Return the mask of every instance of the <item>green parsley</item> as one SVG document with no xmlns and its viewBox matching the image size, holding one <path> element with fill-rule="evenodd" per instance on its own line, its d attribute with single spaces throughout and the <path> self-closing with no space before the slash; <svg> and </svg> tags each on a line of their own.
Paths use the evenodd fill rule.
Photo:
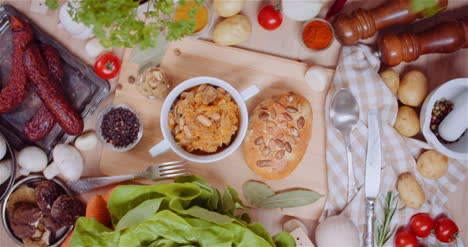
<svg viewBox="0 0 468 247">
<path fill-rule="evenodd" d="M 193 33 L 196 27 L 195 16 L 199 8 L 195 8 L 190 11 L 190 19 L 175 21 L 173 16 L 176 6 L 173 0 L 148 0 L 146 9 L 140 10 L 140 15 L 143 11 L 143 16 L 138 16 L 137 9 L 140 5 L 140 1 L 136 0 L 107 0 L 103 1 L 91 0 L 72 0 L 68 2 L 70 9 L 69 13 L 75 22 L 82 23 L 87 26 L 93 26 L 93 32 L 95 36 L 101 40 L 101 44 L 105 47 L 133 47 L 137 46 L 143 50 L 151 47 L 155 47 L 157 38 L 161 34 L 165 35 L 167 40 L 171 41 L 180 39 Z M 47 0 L 49 8 L 53 7 L 57 0 Z M 196 4 L 201 6 L 205 0 L 193 0 Z M 177 4 L 186 6 L 187 0 L 180 0 Z"/>
<path fill-rule="evenodd" d="M 58 2 L 58 0 L 46 0 L 45 3 L 45 5 L 49 8 L 53 10 L 57 9 L 59 7 Z"/>
</svg>

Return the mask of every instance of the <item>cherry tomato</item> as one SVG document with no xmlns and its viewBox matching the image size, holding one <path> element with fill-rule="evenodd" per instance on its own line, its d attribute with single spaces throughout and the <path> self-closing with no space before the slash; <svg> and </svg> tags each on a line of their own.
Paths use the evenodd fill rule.
<svg viewBox="0 0 468 247">
<path fill-rule="evenodd" d="M 430 235 L 431 231 L 432 230 L 434 226 L 434 222 L 430 215 L 427 213 L 419 213 L 412 216 L 409 222 L 409 226 L 411 230 L 417 237 L 424 238 Z"/>
<path fill-rule="evenodd" d="M 106 80 L 111 79 L 117 76 L 120 71 L 121 66 L 121 62 L 119 58 L 113 54 L 111 53 L 104 53 L 98 57 L 94 66 L 94 69 L 97 75 Z"/>
<path fill-rule="evenodd" d="M 410 231 L 406 229 L 405 229 L 398 232 L 395 237 L 395 246 L 398 247 L 417 247 L 418 245 L 418 241 L 415 235 Z"/>
<path fill-rule="evenodd" d="M 437 219 L 435 223 L 435 229 L 434 227 L 436 238 L 440 241 L 446 243 L 448 243 L 454 241 L 458 236 L 459 231 L 458 227 L 454 221 L 449 218 L 445 217 L 444 217 Z"/>
<path fill-rule="evenodd" d="M 258 15 L 258 22 L 264 29 L 269 30 L 274 30 L 278 28 L 282 23 L 283 19 L 282 14 L 277 7 L 275 7 L 271 5 L 267 5 L 261 9 Z"/>
</svg>

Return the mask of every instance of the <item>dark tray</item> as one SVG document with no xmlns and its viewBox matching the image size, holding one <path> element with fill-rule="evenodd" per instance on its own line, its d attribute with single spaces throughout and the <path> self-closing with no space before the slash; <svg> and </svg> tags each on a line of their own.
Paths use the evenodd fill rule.
<svg viewBox="0 0 468 247">
<path fill-rule="evenodd" d="M 61 44 L 48 34 L 42 30 L 27 17 L 10 5 L 1 5 L 0 10 L 0 86 L 3 87 L 7 82 L 11 65 L 12 43 L 12 39 L 10 27 L 10 15 L 14 15 L 27 21 L 31 26 L 34 33 L 35 39 L 42 43 L 46 43 L 55 47 L 61 56 L 64 70 L 64 77 L 62 84 L 66 95 L 72 105 L 81 115 L 84 121 L 89 118 L 96 109 L 102 100 L 108 95 L 110 88 L 108 81 L 102 79 L 96 75 L 92 68 L 71 53 Z M 67 143 L 73 140 L 74 136 L 68 135 L 56 124 L 50 133 L 43 139 L 35 143 L 28 142 L 24 135 L 23 130 L 25 122 L 30 119 L 42 104 L 32 85 L 29 94 L 21 106 L 14 111 L 7 114 L 0 115 L 0 124 L 6 131 L 5 135 L 7 135 L 15 148 L 19 149 L 27 145 L 36 145 L 42 148 L 48 152 L 58 143 Z"/>
</svg>

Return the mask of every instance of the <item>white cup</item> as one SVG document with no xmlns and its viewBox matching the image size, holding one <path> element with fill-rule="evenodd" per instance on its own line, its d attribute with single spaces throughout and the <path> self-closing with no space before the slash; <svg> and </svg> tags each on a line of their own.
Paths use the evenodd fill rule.
<svg viewBox="0 0 468 247">
<path fill-rule="evenodd" d="M 212 77 L 194 77 L 183 82 L 173 89 L 166 98 L 161 109 L 160 124 L 164 140 L 153 147 L 149 150 L 150 154 L 154 157 L 161 155 L 171 149 L 185 160 L 200 163 L 208 163 L 218 161 L 233 153 L 241 144 L 246 134 L 248 126 L 248 112 L 245 102 L 260 91 L 256 84 L 250 87 L 240 93 L 228 83 L 220 79 Z M 175 140 L 168 125 L 168 114 L 180 94 L 188 89 L 189 89 L 202 84 L 209 84 L 213 86 L 220 87 L 227 91 L 238 105 L 240 112 L 240 125 L 237 134 L 226 149 L 217 153 L 205 155 L 201 155 L 193 154 L 184 150 L 184 148 L 178 145 Z"/>
</svg>

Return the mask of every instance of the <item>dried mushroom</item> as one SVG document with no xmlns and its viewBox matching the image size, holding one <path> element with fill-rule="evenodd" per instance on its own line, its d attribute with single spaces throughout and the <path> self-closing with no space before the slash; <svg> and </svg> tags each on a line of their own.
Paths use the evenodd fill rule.
<svg viewBox="0 0 468 247">
<path fill-rule="evenodd" d="M 71 225 L 75 224 L 76 219 L 85 214 L 85 208 L 84 204 L 80 201 L 68 195 L 61 195 L 54 203 L 51 210 L 51 216 L 55 218 L 59 218 L 64 225 Z"/>
<path fill-rule="evenodd" d="M 140 93 L 144 96 L 150 99 L 164 99 L 168 95 L 171 84 L 169 80 L 162 69 L 158 67 L 150 67 L 140 74 L 137 79 L 135 85 Z"/>
<path fill-rule="evenodd" d="M 65 193 L 65 191 L 54 182 L 52 181 L 46 180 L 48 181 L 42 181 L 35 189 L 35 190 L 34 194 L 36 203 L 41 210 L 41 211 L 46 212 L 50 212 L 50 210 L 55 200 L 61 195 Z"/>
</svg>

